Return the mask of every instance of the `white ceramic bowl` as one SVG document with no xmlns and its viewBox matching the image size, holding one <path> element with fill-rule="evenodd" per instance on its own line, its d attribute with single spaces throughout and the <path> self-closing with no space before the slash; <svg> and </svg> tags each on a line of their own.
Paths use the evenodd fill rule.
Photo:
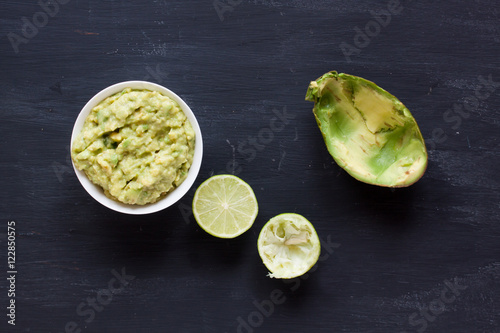
<svg viewBox="0 0 500 333">
<path fill-rule="evenodd" d="M 174 204 L 184 196 L 192 186 L 200 170 L 203 152 L 203 145 L 201 131 L 196 118 L 189 106 L 176 94 L 163 86 L 154 83 L 143 81 L 125 81 L 108 87 L 98 93 L 88 101 L 81 111 L 75 122 L 71 138 L 71 147 L 76 137 L 82 130 L 85 120 L 93 108 L 107 97 L 119 92 L 128 87 L 135 89 L 141 89 L 157 91 L 177 102 L 189 120 L 196 134 L 194 158 L 187 177 L 180 186 L 155 203 L 144 205 L 131 205 L 122 203 L 109 198 L 104 193 L 103 189 L 99 186 L 91 182 L 83 171 L 77 169 L 73 162 L 73 167 L 80 182 L 87 192 L 96 200 L 103 205 L 111 209 L 122 213 L 139 215 L 153 213 L 164 209 Z"/>
</svg>

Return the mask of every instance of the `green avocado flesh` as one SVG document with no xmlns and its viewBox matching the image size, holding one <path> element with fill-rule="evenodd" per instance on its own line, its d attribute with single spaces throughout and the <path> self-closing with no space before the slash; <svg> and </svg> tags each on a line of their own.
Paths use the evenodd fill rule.
<svg viewBox="0 0 500 333">
<path fill-rule="evenodd" d="M 348 172 L 353 177 L 363 182 L 375 185 L 391 187 L 403 187 L 411 185 L 421 178 L 426 169 L 428 158 L 424 140 L 417 124 L 410 112 L 398 99 L 372 82 L 359 77 L 332 71 L 311 82 L 306 95 L 306 100 L 314 102 L 313 112 L 324 139 L 328 150 L 338 165 Z"/>
</svg>

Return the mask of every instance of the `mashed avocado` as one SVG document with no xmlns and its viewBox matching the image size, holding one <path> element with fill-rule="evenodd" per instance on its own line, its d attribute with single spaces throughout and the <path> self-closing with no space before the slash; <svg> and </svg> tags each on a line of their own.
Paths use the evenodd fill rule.
<svg viewBox="0 0 500 333">
<path fill-rule="evenodd" d="M 84 172 L 92 182 L 102 187 L 107 196 L 124 203 L 142 205 L 155 202 L 180 185 L 185 179 L 193 160 L 195 141 L 195 134 L 187 117 L 176 102 L 156 91 L 126 89 L 107 98 L 93 108 L 86 119 L 82 130 L 73 143 L 71 154 L 75 166 Z"/>
</svg>

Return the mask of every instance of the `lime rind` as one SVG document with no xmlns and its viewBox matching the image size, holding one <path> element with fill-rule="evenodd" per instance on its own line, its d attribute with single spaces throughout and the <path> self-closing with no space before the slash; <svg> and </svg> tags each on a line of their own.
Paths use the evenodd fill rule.
<svg viewBox="0 0 500 333">
<path fill-rule="evenodd" d="M 193 199 L 193 214 L 199 226 L 208 233 L 216 237 L 223 238 L 234 238 L 246 232 L 253 224 L 258 213 L 258 205 L 256 197 L 251 187 L 244 181 L 240 178 L 233 175 L 217 175 L 211 177 L 201 184 L 198 188 Z"/>
<path fill-rule="evenodd" d="M 258 239 L 258 248 L 259 254 L 263 262 L 270 272 L 268 276 L 272 278 L 277 278 L 288 279 L 297 277 L 304 274 L 315 265 L 319 257 L 321 248 L 319 238 L 312 224 L 304 217 L 298 214 L 292 213 L 285 213 L 270 219 L 262 229 Z"/>
</svg>

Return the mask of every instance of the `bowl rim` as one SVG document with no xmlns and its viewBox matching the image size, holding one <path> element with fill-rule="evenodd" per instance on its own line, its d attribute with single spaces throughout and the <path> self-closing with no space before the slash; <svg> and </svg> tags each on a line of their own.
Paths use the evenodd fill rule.
<svg viewBox="0 0 500 333">
<path fill-rule="evenodd" d="M 171 206 L 181 199 L 190 189 L 194 183 L 199 173 L 201 166 L 203 151 L 203 144 L 201 131 L 197 120 L 191 108 L 179 96 L 169 89 L 161 85 L 147 81 L 133 80 L 116 83 L 100 91 L 91 98 L 80 111 L 74 124 L 71 137 L 70 148 L 70 154 L 76 137 L 81 131 L 85 121 L 92 109 L 106 98 L 121 91 L 126 88 L 145 90 L 157 91 L 177 102 L 181 109 L 185 113 L 191 124 L 195 133 L 195 149 L 192 164 L 188 172 L 187 178 L 175 189 L 157 202 L 144 205 L 135 205 L 127 204 L 108 198 L 101 187 L 91 182 L 84 172 L 76 168 L 72 158 L 71 161 L 72 165 L 78 179 L 88 194 L 101 204 L 110 209 L 122 213 L 134 215 L 143 215 L 158 212 Z"/>
</svg>

